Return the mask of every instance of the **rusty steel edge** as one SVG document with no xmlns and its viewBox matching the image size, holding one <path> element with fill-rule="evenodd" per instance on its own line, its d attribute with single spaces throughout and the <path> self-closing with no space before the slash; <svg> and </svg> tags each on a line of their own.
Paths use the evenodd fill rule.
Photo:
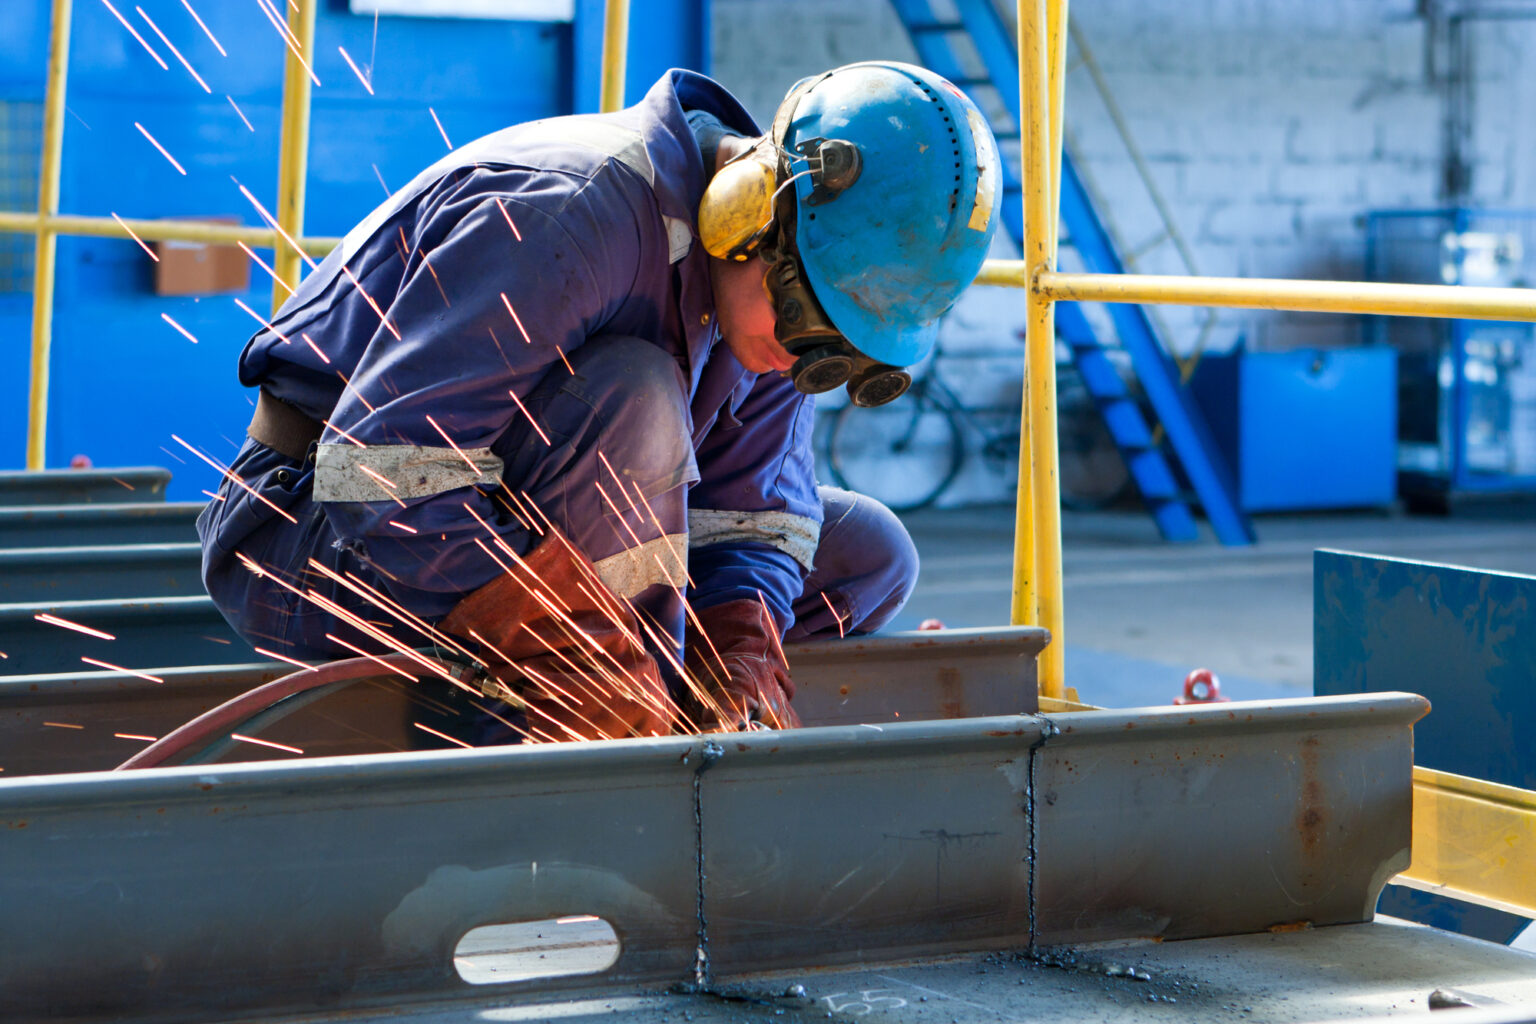
<svg viewBox="0 0 1536 1024">
<path fill-rule="evenodd" d="M 495 996 L 511 1002 L 576 991 L 614 992 L 693 979 L 705 935 L 716 978 L 773 967 L 887 962 L 926 954 L 1118 936 L 1229 934 L 1287 922 L 1367 920 L 1379 886 L 1407 849 L 1411 722 L 1424 702 L 1405 694 L 1252 705 L 1256 727 L 1224 706 L 1177 710 L 1181 728 L 1125 730 L 1126 718 L 1163 723 L 1163 712 L 997 717 L 537 748 L 391 755 L 21 779 L 0 786 L 0 1016 L 130 1020 L 289 1012 L 321 1004 L 340 1010 Z M 621 939 L 620 959 L 605 974 L 484 988 L 463 984 L 451 968 L 454 944 L 474 926 L 585 913 L 605 917 Z M 1296 816 L 1320 799 L 1336 801 L 1315 851 L 1287 843 Z M 1225 870 L 1210 878 L 1190 871 L 1192 846 L 1222 840 Z M 1332 787 L 1314 793 L 1303 768 Z M 1310 879 L 1323 856 L 1328 877 Z"/>
</svg>

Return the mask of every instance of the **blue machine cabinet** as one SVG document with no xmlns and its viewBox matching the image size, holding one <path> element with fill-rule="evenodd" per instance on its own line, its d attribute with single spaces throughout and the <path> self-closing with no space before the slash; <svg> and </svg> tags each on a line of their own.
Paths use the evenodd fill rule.
<svg viewBox="0 0 1536 1024">
<path fill-rule="evenodd" d="M 1389 505 L 1395 498 L 1396 399 L 1396 354 L 1389 348 L 1375 347 L 1254 353 L 1241 350 L 1203 358 L 1190 384 L 1237 483 L 1240 506 L 1246 513 Z"/>
<path fill-rule="evenodd" d="M 1457 493 L 1536 491 L 1536 330 L 1531 323 L 1384 317 L 1368 317 L 1366 334 L 1371 341 L 1390 345 L 1400 353 L 1399 485 L 1411 506 L 1445 509 Z M 1379 211 L 1367 216 L 1367 275 L 1371 280 L 1506 287 L 1528 287 L 1536 254 L 1536 211 L 1459 209 Z"/>
</svg>

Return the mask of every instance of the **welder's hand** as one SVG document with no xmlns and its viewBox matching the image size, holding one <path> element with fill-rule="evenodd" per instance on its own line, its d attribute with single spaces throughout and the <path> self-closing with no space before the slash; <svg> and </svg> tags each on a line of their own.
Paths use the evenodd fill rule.
<svg viewBox="0 0 1536 1024">
<path fill-rule="evenodd" d="M 744 598 L 696 611 L 703 634 L 689 622 L 685 668 L 708 696 L 703 703 L 701 726 L 709 732 L 713 727 L 726 732 L 758 728 L 795 728 L 803 724 L 789 703 L 796 692 L 779 640 L 779 629 L 762 601 Z"/>
</svg>

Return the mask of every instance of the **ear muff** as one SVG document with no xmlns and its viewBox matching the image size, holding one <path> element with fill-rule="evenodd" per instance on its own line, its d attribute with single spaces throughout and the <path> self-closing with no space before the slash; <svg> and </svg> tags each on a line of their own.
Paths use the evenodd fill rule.
<svg viewBox="0 0 1536 1024">
<path fill-rule="evenodd" d="M 773 206 L 777 175 L 776 168 L 750 155 L 745 158 L 732 161 L 715 174 L 707 186 L 700 204 L 697 222 L 700 240 L 708 253 L 716 258 L 744 261 L 762 240 L 773 220 Z"/>
</svg>

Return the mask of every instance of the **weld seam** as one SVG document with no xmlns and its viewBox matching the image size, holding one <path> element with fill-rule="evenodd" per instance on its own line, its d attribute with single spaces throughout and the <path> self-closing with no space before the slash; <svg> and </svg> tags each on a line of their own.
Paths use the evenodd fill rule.
<svg viewBox="0 0 1536 1024">
<path fill-rule="evenodd" d="M 710 740 L 700 749 L 700 761 L 693 773 L 693 803 L 696 851 L 696 909 L 697 927 L 693 985 L 696 991 L 706 990 L 710 983 L 710 960 L 707 921 L 705 906 L 705 886 L 706 880 L 702 812 L 702 775 L 724 755 L 724 748 Z"/>
<path fill-rule="evenodd" d="M 1032 959 L 1037 957 L 1037 905 L 1036 888 L 1037 866 L 1037 803 L 1035 791 L 1035 776 L 1037 753 L 1059 730 L 1049 718 L 1036 714 L 1035 718 L 1042 723 L 1041 735 L 1029 746 L 1025 785 L 1025 806 L 1027 825 L 1027 843 L 1026 852 L 1027 874 L 1028 943 L 1026 953 Z"/>
</svg>

